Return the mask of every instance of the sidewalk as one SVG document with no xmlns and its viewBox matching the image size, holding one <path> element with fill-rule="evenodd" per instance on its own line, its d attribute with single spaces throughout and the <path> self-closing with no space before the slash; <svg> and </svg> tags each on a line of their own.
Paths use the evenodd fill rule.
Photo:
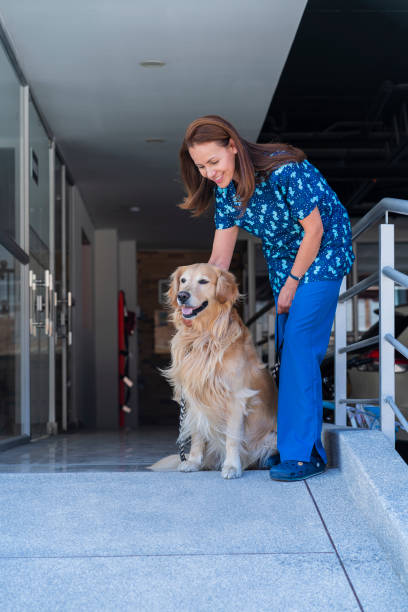
<svg viewBox="0 0 408 612">
<path fill-rule="evenodd" d="M 408 596 L 378 543 L 353 505 L 343 476 L 339 470 L 334 469 L 304 482 L 281 483 L 270 480 L 268 471 L 247 471 L 241 479 L 224 481 L 218 472 L 180 473 L 125 472 L 29 473 L 1 473 L 0 540 L 0 606 L 2 611 L 110 610 L 155 611 L 285 611 L 404 611 L 408 609 Z"/>
</svg>

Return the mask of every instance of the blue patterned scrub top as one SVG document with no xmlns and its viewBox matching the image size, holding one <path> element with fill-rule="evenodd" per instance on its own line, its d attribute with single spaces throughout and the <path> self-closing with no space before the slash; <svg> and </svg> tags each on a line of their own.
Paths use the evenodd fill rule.
<svg viewBox="0 0 408 612">
<path fill-rule="evenodd" d="M 235 187 L 233 181 L 225 188 L 215 187 L 215 229 L 226 229 L 236 225 L 261 238 L 263 252 L 268 265 L 270 283 L 274 296 L 278 295 L 290 272 L 304 234 L 304 230 L 298 221 L 306 217 L 318 206 L 324 230 L 320 248 L 317 256 L 301 280 L 300 284 L 323 280 L 331 280 L 341 278 L 350 271 L 355 257 L 352 249 L 350 220 L 347 212 L 318 169 L 307 161 L 286 163 L 270 173 L 268 177 L 257 184 L 244 214 L 240 217 L 240 210 L 237 204 Z"/>
</svg>

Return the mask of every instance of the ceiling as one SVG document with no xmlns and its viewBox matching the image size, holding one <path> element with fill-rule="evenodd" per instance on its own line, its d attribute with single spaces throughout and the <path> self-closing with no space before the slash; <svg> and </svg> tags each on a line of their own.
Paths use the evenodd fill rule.
<svg viewBox="0 0 408 612">
<path fill-rule="evenodd" d="M 289 142 L 305 151 L 310 161 L 320 169 L 348 209 L 350 216 L 359 217 L 385 196 L 408 199 L 408 55 L 407 51 L 408 7 L 406 0 L 351 0 L 343 1 L 309 0 L 259 137 L 262 142 L 271 140 Z"/>
<path fill-rule="evenodd" d="M 207 0 L 203 4 L 186 0 L 136 2 L 132 0 L 35 0 L 0 0 L 0 14 L 23 72 L 50 127 L 96 227 L 117 227 L 121 238 L 136 238 L 139 248 L 209 248 L 213 230 L 212 216 L 195 220 L 175 206 L 183 199 L 183 187 L 179 179 L 178 152 L 187 124 L 201 114 L 219 114 L 230 120 L 245 138 L 256 141 L 264 123 L 306 5 L 306 0 Z M 144 68 L 139 63 L 148 60 L 163 60 L 164 67 Z M 130 206 L 140 206 L 140 213 L 130 213 Z M 153 137 L 165 142 L 145 142 Z"/>
</svg>

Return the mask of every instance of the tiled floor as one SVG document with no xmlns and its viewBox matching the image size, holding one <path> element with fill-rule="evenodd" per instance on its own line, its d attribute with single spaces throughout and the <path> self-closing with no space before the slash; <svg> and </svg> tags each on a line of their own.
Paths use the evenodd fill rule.
<svg viewBox="0 0 408 612">
<path fill-rule="evenodd" d="M 164 456 L 178 452 L 176 441 L 178 433 L 177 428 L 162 428 L 151 426 L 129 431 L 111 432 L 85 432 L 65 434 L 41 439 L 11 449 L 0 454 L 0 472 L 44 472 L 117 471 L 124 472 L 145 470 L 147 466 Z"/>
<path fill-rule="evenodd" d="M 218 472 L 181 473 L 177 472 L 149 472 L 145 466 L 167 454 L 177 452 L 175 442 L 178 430 L 151 427 L 131 432 L 80 433 L 44 439 L 0 453 L 0 606 L 2 611 L 101 610 L 214 612 L 256 612 L 361 611 L 408 610 L 408 596 L 363 517 L 356 511 L 343 475 L 336 468 L 306 482 L 282 483 L 271 481 L 267 470 L 246 471 L 240 479 L 224 481 Z"/>
</svg>

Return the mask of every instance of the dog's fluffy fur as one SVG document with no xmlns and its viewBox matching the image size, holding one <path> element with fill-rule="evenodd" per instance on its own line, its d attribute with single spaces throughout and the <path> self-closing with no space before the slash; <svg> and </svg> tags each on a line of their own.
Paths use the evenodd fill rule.
<svg viewBox="0 0 408 612">
<path fill-rule="evenodd" d="M 181 462 L 177 454 L 167 457 L 150 466 L 154 470 L 178 469 L 182 471 L 194 471 L 202 469 L 221 469 L 224 478 L 238 478 L 244 468 L 260 465 L 267 457 L 276 452 L 276 430 L 277 392 L 275 383 L 257 356 L 251 336 L 234 307 L 239 295 L 235 277 L 230 273 L 209 264 L 196 264 L 180 267 L 172 274 L 168 300 L 173 310 L 172 319 L 177 331 L 171 342 L 171 367 L 163 372 L 173 387 L 175 401 L 180 402 L 182 393 L 186 403 L 186 414 L 178 441 L 191 439 L 191 447 L 187 462 Z M 180 304 L 181 290 L 188 298 L 184 306 Z M 193 309 L 200 309 L 196 315 Z"/>
</svg>

